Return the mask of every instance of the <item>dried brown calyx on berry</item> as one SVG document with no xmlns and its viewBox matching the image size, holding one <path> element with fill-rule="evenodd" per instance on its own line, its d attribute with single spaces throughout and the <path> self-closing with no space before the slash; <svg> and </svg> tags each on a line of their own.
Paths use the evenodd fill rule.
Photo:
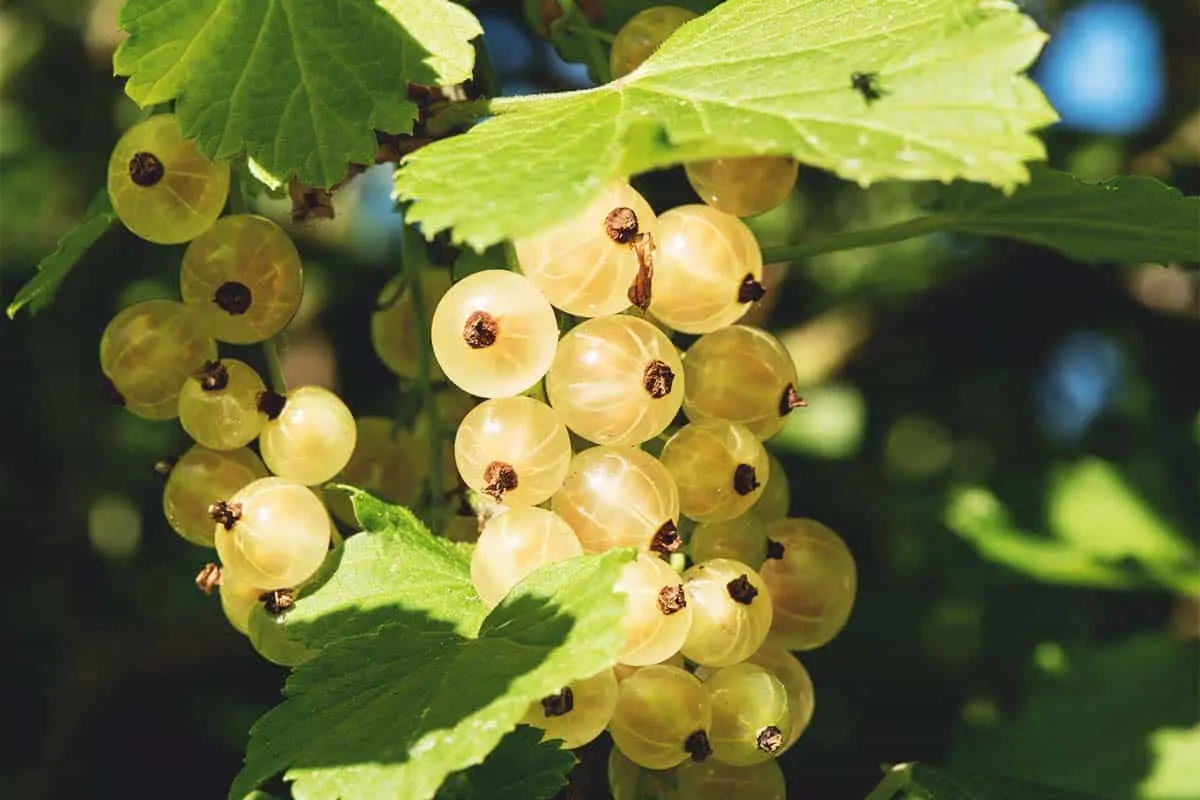
<svg viewBox="0 0 1200 800">
<path fill-rule="evenodd" d="M 289 588 L 284 588 L 263 593 L 259 598 L 264 605 L 266 611 L 273 616 L 278 616 L 295 605 L 294 591 Z"/>
<path fill-rule="evenodd" d="M 573 699 L 573 693 L 570 687 L 565 687 L 559 692 L 542 698 L 541 703 L 545 716 L 549 718 L 564 715 L 572 711 L 574 706 Z"/>
<path fill-rule="evenodd" d="M 214 522 L 221 525 L 226 531 L 230 531 L 241 518 L 242 512 L 242 507 L 240 503 L 233 503 L 225 501 L 218 501 L 210 506 L 208 510 L 209 516 Z"/>
<path fill-rule="evenodd" d="M 737 298 L 739 303 L 745 303 L 756 302 L 760 300 L 765 296 L 766 290 L 763 284 L 754 278 L 752 274 L 747 274 L 743 279 L 739 287 Z"/>
<path fill-rule="evenodd" d="M 734 601 L 744 605 L 750 605 L 759 592 L 749 580 L 748 574 L 744 573 L 727 584 L 727 589 L 730 596 Z"/>
<path fill-rule="evenodd" d="M 257 410 L 266 415 L 270 421 L 278 418 L 286 405 L 286 397 L 271 390 L 266 390 L 259 393 L 256 403 Z"/>
<path fill-rule="evenodd" d="M 662 361 L 656 359 L 648 363 L 643 373 L 643 386 L 653 399 L 660 399 L 670 393 L 674 384 L 675 376 L 669 365 Z"/>
<path fill-rule="evenodd" d="M 760 486 L 755 469 L 752 465 L 743 463 L 738 465 L 735 470 L 733 480 L 733 486 L 735 491 L 740 495 L 744 496 L 754 491 Z"/>
<path fill-rule="evenodd" d="M 519 483 L 517 472 L 512 465 L 505 462 L 493 461 L 485 468 L 483 476 L 485 484 L 484 492 L 498 502 L 502 501 L 505 492 L 516 489 Z"/>
<path fill-rule="evenodd" d="M 499 331 L 499 324 L 495 317 L 484 311 L 478 310 L 470 314 L 464 324 L 463 331 L 463 340 L 471 349 L 483 349 L 494 345 L 497 340 Z"/>
<path fill-rule="evenodd" d="M 221 309 L 232 316 L 239 316 L 246 313 L 252 305 L 253 297 L 250 288 L 244 284 L 236 281 L 227 281 L 219 286 L 216 290 L 213 297 L 213 303 Z"/>
<path fill-rule="evenodd" d="M 159 183 L 165 175 L 165 168 L 161 160 L 151 152 L 138 152 L 131 157 L 128 166 L 129 177 L 135 185 L 145 188 L 151 187 Z"/>
<path fill-rule="evenodd" d="M 796 388 L 792 383 L 788 383 L 781 396 L 779 406 L 779 412 L 780 416 L 785 416 L 796 408 L 805 407 L 808 405 L 806 400 L 798 394 Z"/>
<path fill-rule="evenodd" d="M 679 550 L 682 546 L 682 539 L 679 534 L 677 525 L 671 520 L 667 520 L 660 527 L 653 536 L 649 549 L 653 552 L 665 557 Z"/>
<path fill-rule="evenodd" d="M 685 591 L 682 584 L 663 586 L 658 593 L 657 603 L 659 610 L 663 615 L 670 616 L 685 608 L 687 604 Z"/>
<path fill-rule="evenodd" d="M 222 577 L 222 569 L 217 563 L 209 562 L 203 566 L 195 578 L 195 585 L 206 595 L 211 594 L 212 590 L 221 585 Z"/>
<path fill-rule="evenodd" d="M 228 387 L 229 379 L 228 369 L 219 361 L 207 361 L 200 372 L 195 376 L 199 382 L 202 390 L 206 392 L 222 391 Z"/>
</svg>

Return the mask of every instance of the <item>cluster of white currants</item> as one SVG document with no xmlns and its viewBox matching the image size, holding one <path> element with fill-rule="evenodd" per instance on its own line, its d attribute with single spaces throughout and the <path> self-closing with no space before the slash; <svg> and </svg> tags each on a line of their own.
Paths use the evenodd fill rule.
<svg viewBox="0 0 1200 800">
<path fill-rule="evenodd" d="M 134 125 L 120 139 L 109 162 L 108 189 L 115 212 L 133 233 L 157 244 L 187 243 L 180 274 L 181 301 L 156 299 L 133 303 L 109 322 L 100 341 L 100 365 L 120 403 L 135 415 L 154 420 L 177 418 L 196 444 L 171 466 L 162 500 L 168 522 L 183 538 L 217 550 L 222 568 L 207 567 L 197 580 L 207 592 L 219 584 L 221 603 L 229 620 L 268 660 L 292 665 L 307 654 L 265 616 L 251 626 L 253 606 L 264 601 L 272 607 L 287 605 L 290 591 L 314 575 L 338 536 L 320 495 L 310 487 L 326 482 L 346 466 L 356 445 L 356 421 L 342 400 L 325 388 L 306 385 L 281 394 L 269 389 L 254 368 L 241 360 L 218 356 L 217 341 L 240 345 L 262 342 L 282 331 L 297 311 L 304 290 L 300 255 L 288 235 L 270 219 L 248 214 L 221 215 L 229 192 L 229 165 L 207 161 L 181 133 L 174 115 L 163 114 Z M 248 447 L 257 439 L 258 455 Z"/>
<path fill-rule="evenodd" d="M 623 645 L 613 668 L 573 684 L 531 708 L 526 720 L 573 749 L 609 730 L 620 754 L 642 768 L 662 770 L 711 757 L 734 770 L 768 762 L 798 738 L 812 714 L 812 682 L 788 649 L 810 649 L 831 640 L 848 618 L 855 591 L 854 561 L 838 536 L 813 520 L 787 518 L 788 478 L 763 445 L 800 401 L 794 364 L 782 344 L 765 330 L 734 324 L 760 296 L 762 262 L 757 243 L 743 221 L 714 204 L 682 206 L 658 216 L 629 184 L 613 181 L 582 214 L 541 235 L 514 243 L 522 273 L 490 269 L 467 276 L 444 292 L 432 316 L 432 344 L 441 370 L 452 383 L 485 400 L 464 415 L 455 436 L 454 458 L 463 482 L 500 504 L 483 525 L 470 563 L 473 582 L 482 599 L 492 606 L 533 569 L 573 556 L 627 545 L 639 551 L 615 587 L 627 597 Z M 560 336 L 555 309 L 585 319 Z M 684 353 L 672 343 L 671 330 L 700 335 Z M 669 559 L 684 552 L 694 563 L 680 575 Z M 687 422 L 672 429 L 681 409 Z"/>
<path fill-rule="evenodd" d="M 783 777 L 774 759 L 798 739 L 813 714 L 813 687 L 806 669 L 792 653 L 827 644 L 847 622 L 856 591 L 855 562 L 840 537 L 813 519 L 790 518 L 788 476 L 761 443 L 779 431 L 787 414 L 800 405 L 795 366 L 781 342 L 765 330 L 737 323 L 764 293 L 761 249 L 741 218 L 766 211 L 788 197 L 798 173 L 791 158 L 764 156 L 687 164 L 687 177 L 703 201 L 657 213 L 626 181 L 612 180 L 582 213 L 539 235 L 513 243 L 520 272 L 489 268 L 452 284 L 447 270 L 422 269 L 384 288 L 370 325 L 375 352 L 402 377 L 448 382 L 408 429 L 384 418 L 355 418 L 338 396 L 321 387 L 270 388 L 248 363 L 218 356 L 216 343 L 249 344 L 268 340 L 288 326 L 304 292 L 300 255 L 285 232 L 265 217 L 221 214 L 229 192 L 229 166 L 205 160 L 168 113 L 135 125 L 122 137 L 110 161 L 109 190 L 116 213 L 135 234 L 158 243 L 187 243 L 180 278 L 182 300 L 148 300 L 124 309 L 107 326 L 100 345 L 101 367 L 127 410 L 152 420 L 177 417 L 196 444 L 171 467 L 162 502 L 168 521 L 184 539 L 217 550 L 222 566 L 209 565 L 197 579 L 206 590 L 217 586 L 230 623 L 276 664 L 294 665 L 313 654 L 285 636 L 276 614 L 318 570 L 339 536 L 330 513 L 353 525 L 352 512 L 318 487 L 336 476 L 397 503 L 414 504 L 427 486 L 451 487 L 430 499 L 452 513 L 442 535 L 475 542 L 470 573 L 481 600 L 493 607 L 523 578 L 541 566 L 582 554 L 630 546 L 638 552 L 614 586 L 626 598 L 622 645 L 613 665 L 532 705 L 524 719 L 570 749 L 609 731 L 615 744 L 609 776 L 616 800 L 650 797 L 704 798 L 737 786 L 737 796 L 784 797 Z M 614 73 L 631 71 L 691 13 L 653 9 L 634 17 L 613 43 Z M 467 490 L 490 503 L 485 513 L 457 514 Z M 430 473 L 430 443 L 443 451 L 443 473 Z"/>
<path fill-rule="evenodd" d="M 764 293 L 762 256 L 754 236 L 740 218 L 767 211 L 788 197 L 798 173 L 795 161 L 780 156 L 688 163 L 685 172 L 703 202 L 657 213 L 627 182 L 611 181 L 583 212 L 541 235 L 513 242 L 520 273 L 487 269 L 439 290 L 431 325 L 434 353 L 446 379 L 484 401 L 461 417 L 453 453 L 463 483 L 499 504 L 482 524 L 471 562 L 472 583 L 491 606 L 534 569 L 573 556 L 629 545 L 638 551 L 614 587 L 627 598 L 623 643 L 613 665 L 532 705 L 524 719 L 567 748 L 577 748 L 608 730 L 614 742 L 608 777 L 615 798 L 785 797 L 784 779 L 774 759 L 797 741 L 813 714 L 813 685 L 795 652 L 825 645 L 846 625 L 856 591 L 855 562 L 840 537 L 815 520 L 788 517 L 788 476 L 762 445 L 804 401 L 797 395 L 795 366 L 783 345 L 767 331 L 737 323 Z M 636 16 L 617 35 L 612 52 L 614 77 L 630 72 L 692 13 L 656 7 Z M 675 335 L 699 336 L 681 353 Z M 561 335 L 557 310 L 573 323 Z"/>
</svg>

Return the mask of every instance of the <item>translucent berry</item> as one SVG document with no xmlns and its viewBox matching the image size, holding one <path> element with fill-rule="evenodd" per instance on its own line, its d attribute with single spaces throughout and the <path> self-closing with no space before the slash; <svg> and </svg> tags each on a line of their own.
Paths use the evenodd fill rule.
<svg viewBox="0 0 1200 800">
<path fill-rule="evenodd" d="M 680 505 L 682 513 L 699 522 L 717 522 L 737 517 L 751 508 L 761 495 L 763 485 L 769 478 L 769 463 L 765 449 L 749 429 L 735 423 L 714 419 L 690 423 L 679 430 L 663 446 L 660 459 L 674 478 L 680 494 Z"/>
<path fill-rule="evenodd" d="M 102 370 L 122 397 L 124 406 L 136 415 L 153 420 L 171 419 L 178 414 L 178 400 L 182 387 L 191 375 L 202 370 L 206 363 L 217 358 L 216 342 L 203 333 L 194 316 L 185 306 L 175 301 L 155 299 L 140 302 L 123 309 L 106 326 L 100 341 L 100 361 Z"/>
<path fill-rule="evenodd" d="M 736 322 L 749 310 L 750 304 L 762 298 L 764 292 L 762 255 L 753 234 L 740 219 L 705 205 L 684 205 L 672 209 L 659 217 L 660 238 L 656 241 L 652 297 L 648 310 L 664 324 L 682 332 L 700 334 L 711 332 Z"/>
<path fill-rule="evenodd" d="M 655 326 L 641 319 L 624 315 L 596 318 L 582 323 L 563 336 L 553 363 L 546 377 L 546 390 L 551 404 L 574 433 L 599 445 L 636 445 L 656 436 L 668 427 L 676 415 L 685 392 L 682 361 L 670 340 Z"/>
<path fill-rule="evenodd" d="M 543 377 L 553 360 L 558 341 L 557 321 L 550 303 L 532 282 L 523 275 L 502 270 L 488 270 L 471 274 L 457 283 L 442 297 L 432 315 L 432 345 L 437 361 L 447 378 L 468 393 L 482 397 L 507 397 L 523 392 Z"/>
<path fill-rule="evenodd" d="M 692 626 L 681 650 L 685 657 L 698 664 L 714 667 L 730 666 L 744 660 L 761 646 L 770 631 L 773 614 L 770 594 L 763 580 L 757 572 L 741 562 L 718 558 L 691 567 L 682 575 L 688 602 L 693 608 Z"/>
<path fill-rule="evenodd" d="M 826 644 L 845 626 L 853 606 L 857 585 L 855 562 L 843 540 L 829 528 L 814 520 L 789 518 L 769 523 L 767 534 L 780 550 L 775 558 L 768 559 L 762 567 L 762 579 L 769 588 L 775 611 L 771 632 L 772 642 L 791 650 L 808 650 Z"/>
<path fill-rule="evenodd" d="M 111 155 L 108 167 L 108 193 L 116 214 L 130 231 L 142 238 L 158 244 L 179 244 L 195 238 L 213 225 L 224 207 L 229 193 L 230 169 L 227 162 L 211 162 L 198 151 L 194 141 L 183 139 L 175 114 L 160 114 L 133 125 L 120 138 Z"/>
<path fill-rule="evenodd" d="M 630 293 L 650 246 L 657 236 L 657 216 L 639 193 L 623 181 L 613 181 L 606 185 L 582 213 L 544 233 L 514 243 L 521 269 L 557 308 L 576 316 L 593 317 L 615 314 L 631 305 Z"/>
<path fill-rule="evenodd" d="M 183 302 L 193 309 L 205 331 L 218 340 L 238 344 L 260 343 L 280 332 L 297 312 L 303 293 L 301 258 L 290 237 L 275 223 L 261 216 L 240 214 L 221 218 L 207 231 L 190 244 L 184 254 L 180 277 Z"/>
<path fill-rule="evenodd" d="M 546 501 L 561 487 L 567 474 L 571 457 L 570 440 L 565 427 L 554 410 L 543 403 L 528 397 L 495 398 L 476 406 L 464 419 L 457 432 L 455 442 L 455 459 L 460 475 L 469 487 L 509 506 L 537 505 Z"/>
<path fill-rule="evenodd" d="M 685 164 L 686 175 L 692 187 L 705 203 L 724 212 L 740 217 L 748 217 L 763 213 L 781 204 L 792 192 L 798 176 L 798 162 L 793 158 L 782 156 L 754 156 L 738 158 L 726 158 Z"/>
<path fill-rule="evenodd" d="M 572 460 L 564 483 L 552 498 L 552 508 L 573 527 L 586 552 L 596 553 L 620 546 L 630 546 L 664 555 L 677 551 L 681 545 L 677 524 L 679 520 L 679 497 L 673 478 L 662 463 L 644 451 L 628 447 L 593 447 L 578 453 Z"/>
</svg>

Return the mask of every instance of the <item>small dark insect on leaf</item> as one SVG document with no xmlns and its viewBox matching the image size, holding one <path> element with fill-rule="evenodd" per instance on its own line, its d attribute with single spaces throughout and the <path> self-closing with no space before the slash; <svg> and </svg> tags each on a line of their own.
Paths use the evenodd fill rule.
<svg viewBox="0 0 1200 800">
<path fill-rule="evenodd" d="M 878 78 L 878 73 L 872 72 L 860 72 L 856 71 L 851 74 L 851 88 L 860 93 L 868 103 L 872 102 L 879 99 L 883 96 L 884 92 L 879 85 Z"/>
</svg>

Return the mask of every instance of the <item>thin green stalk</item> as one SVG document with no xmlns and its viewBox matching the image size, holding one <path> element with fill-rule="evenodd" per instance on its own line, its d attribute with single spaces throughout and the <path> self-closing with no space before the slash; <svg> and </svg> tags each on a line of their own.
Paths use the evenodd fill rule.
<svg viewBox="0 0 1200 800">
<path fill-rule="evenodd" d="M 272 391 L 282 395 L 288 391 L 281 364 L 280 340 L 283 333 L 264 341 L 262 345 L 268 374 L 268 381 Z"/>
<path fill-rule="evenodd" d="M 910 784 L 912 764 L 898 764 L 887 770 L 883 779 L 870 793 L 864 800 L 892 800 L 896 793 Z"/>
<path fill-rule="evenodd" d="M 430 136 L 437 138 L 447 135 L 450 131 L 460 126 L 487 116 L 494 110 L 497 100 L 492 98 L 482 98 L 477 100 L 449 103 L 437 110 L 426 122 L 425 129 Z"/>
<path fill-rule="evenodd" d="M 420 406 L 426 413 L 427 422 L 426 429 L 430 466 L 427 481 L 431 502 L 429 511 L 431 524 L 436 527 L 440 523 L 441 503 L 444 493 L 442 482 L 442 449 L 443 432 L 440 414 L 433 401 L 432 373 L 432 351 L 430 313 L 426 307 L 421 289 L 421 267 L 425 262 L 424 257 L 418 257 L 417 248 L 425 247 L 419 233 L 406 225 L 402 246 L 402 268 L 405 282 L 411 298 L 414 321 L 419 339 L 418 366 L 416 385 Z"/>
<path fill-rule="evenodd" d="M 859 231 L 849 231 L 794 244 L 763 249 L 763 263 L 772 263 L 798 260 L 823 253 L 854 249 L 892 243 L 948 229 L 951 221 L 948 216 L 934 214 L 915 218 L 884 227 Z"/>
<path fill-rule="evenodd" d="M 237 169 L 232 170 L 232 179 L 230 183 L 228 204 L 231 214 L 243 214 L 249 212 L 249 204 L 243 184 L 243 169 L 249 171 L 245 164 L 241 163 Z"/>
<path fill-rule="evenodd" d="M 589 24 L 576 7 L 576 0 L 558 0 L 564 16 L 571 20 L 573 14 L 575 19 L 584 20 L 579 24 L 572 24 L 569 29 L 580 36 L 583 41 L 589 70 L 598 81 L 603 84 L 611 82 L 612 77 L 608 58 L 601 45 L 597 31 Z"/>
</svg>

